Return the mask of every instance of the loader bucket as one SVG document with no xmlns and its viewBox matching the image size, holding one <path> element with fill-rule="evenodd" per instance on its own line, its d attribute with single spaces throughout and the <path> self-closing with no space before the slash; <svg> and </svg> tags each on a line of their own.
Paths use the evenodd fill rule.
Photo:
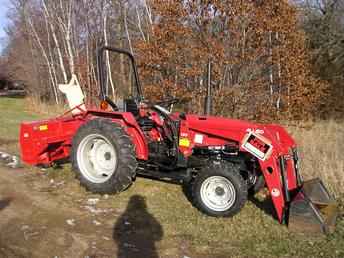
<svg viewBox="0 0 344 258">
<path fill-rule="evenodd" d="M 308 181 L 305 181 L 291 203 L 289 209 L 289 227 L 291 231 L 305 233 L 324 233 L 326 234 L 334 232 L 337 213 L 337 205 L 334 198 L 329 193 L 320 179 L 316 178 Z"/>
</svg>

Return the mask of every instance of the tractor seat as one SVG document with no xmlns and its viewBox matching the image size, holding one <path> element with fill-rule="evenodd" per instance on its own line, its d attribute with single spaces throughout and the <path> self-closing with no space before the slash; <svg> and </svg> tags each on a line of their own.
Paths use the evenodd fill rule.
<svg viewBox="0 0 344 258">
<path fill-rule="evenodd" d="M 125 100 L 119 99 L 120 100 L 116 101 L 116 106 L 120 109 L 118 110 L 124 112 L 128 112 L 132 113 L 135 117 L 139 115 L 139 109 L 137 104 L 135 100 L 131 99 L 123 99 Z"/>
<path fill-rule="evenodd" d="M 139 109 L 137 104 L 135 100 L 131 99 L 125 99 L 124 102 L 124 112 L 128 112 L 132 113 L 135 117 L 139 115 Z"/>
</svg>

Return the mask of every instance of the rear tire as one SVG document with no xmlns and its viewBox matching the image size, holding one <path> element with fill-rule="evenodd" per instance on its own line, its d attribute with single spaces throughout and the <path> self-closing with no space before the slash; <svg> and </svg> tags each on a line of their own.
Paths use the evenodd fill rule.
<svg viewBox="0 0 344 258">
<path fill-rule="evenodd" d="M 192 185 L 192 190 L 193 204 L 202 212 L 208 215 L 216 217 L 231 217 L 238 213 L 243 207 L 247 199 L 248 193 L 247 184 L 240 174 L 240 168 L 231 163 L 225 162 L 217 162 L 219 163 L 214 163 L 203 169 L 199 173 L 196 177 Z"/>
<path fill-rule="evenodd" d="M 93 193 L 108 194 L 112 194 L 120 192 L 124 190 L 130 186 L 136 174 L 137 162 L 135 154 L 134 146 L 130 138 L 120 125 L 108 119 L 101 118 L 97 118 L 86 123 L 79 128 L 73 139 L 71 157 L 72 167 L 81 185 Z"/>
</svg>

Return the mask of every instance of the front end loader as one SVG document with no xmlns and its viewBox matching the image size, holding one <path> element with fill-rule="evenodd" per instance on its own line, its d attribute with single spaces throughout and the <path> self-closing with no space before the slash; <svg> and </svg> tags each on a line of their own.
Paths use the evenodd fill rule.
<svg viewBox="0 0 344 258">
<path fill-rule="evenodd" d="M 21 123 L 20 141 L 22 160 L 29 164 L 37 166 L 51 166 L 56 163 L 71 162 L 73 170 L 81 185 L 91 192 L 104 194 L 121 192 L 129 187 L 137 175 L 186 185 L 190 191 L 193 205 L 207 215 L 219 217 L 232 217 L 240 211 L 249 197 L 262 187 L 267 188 L 279 222 L 288 224 L 291 229 L 298 231 L 331 233 L 334 229 L 337 212 L 337 204 L 320 179 L 303 181 L 299 169 L 299 157 L 296 143 L 282 126 L 261 124 L 206 115 L 198 115 L 170 112 L 171 107 L 180 100 L 172 98 L 156 103 L 152 103 L 143 97 L 134 58 L 131 53 L 124 50 L 105 46 L 98 50 L 98 66 L 101 91 L 101 103 L 100 108 L 85 107 L 83 94 L 75 76 L 72 84 L 60 86 L 61 90 L 66 94 L 70 104 L 71 110 L 62 116 L 48 120 Z M 113 52 L 127 57 L 133 74 L 133 84 L 123 91 L 123 96 L 111 96 L 103 58 L 105 51 Z"/>
</svg>

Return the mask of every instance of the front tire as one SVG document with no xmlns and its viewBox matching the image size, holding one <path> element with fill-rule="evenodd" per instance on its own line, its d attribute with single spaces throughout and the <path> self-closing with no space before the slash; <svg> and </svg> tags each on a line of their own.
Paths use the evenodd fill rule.
<svg viewBox="0 0 344 258">
<path fill-rule="evenodd" d="M 231 217 L 238 213 L 243 207 L 247 199 L 248 193 L 247 184 L 240 174 L 240 169 L 232 163 L 218 162 L 219 163 L 214 163 L 205 168 L 200 171 L 192 185 L 193 204 L 202 212 L 208 215 L 216 217 Z"/>
<path fill-rule="evenodd" d="M 255 177 L 255 181 L 251 187 L 249 189 L 249 195 L 253 196 L 254 195 L 262 190 L 265 186 L 265 180 L 263 175 L 261 174 L 259 175 L 255 175 L 256 179 Z"/>
<path fill-rule="evenodd" d="M 79 128 L 73 139 L 71 155 L 72 167 L 81 185 L 93 193 L 108 194 L 112 194 L 120 192 L 124 190 L 130 186 L 136 173 L 137 163 L 135 156 L 134 146 L 130 138 L 120 125 L 108 119 L 98 118 L 86 123 Z"/>
</svg>

